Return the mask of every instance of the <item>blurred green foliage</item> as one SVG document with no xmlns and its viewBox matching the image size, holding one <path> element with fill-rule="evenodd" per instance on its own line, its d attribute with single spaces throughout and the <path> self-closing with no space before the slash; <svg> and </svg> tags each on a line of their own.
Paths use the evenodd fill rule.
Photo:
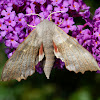
<svg viewBox="0 0 100 100">
<path fill-rule="evenodd" d="M 73 72 L 69 72 L 69 71 L 65 69 L 66 70 L 61 70 L 53 69 L 52 73 L 51 74 L 50 80 L 47 80 L 44 74 L 40 74 L 36 73 L 31 76 L 26 79 L 28 80 L 23 80 L 20 82 L 15 81 L 17 80 L 13 80 L 5 82 L 0 82 L 0 100 L 100 100 L 100 74 L 98 74 L 95 72 L 85 72 L 85 74 L 81 74 L 81 73 L 76 74 Z M 0 44 L 0 72 L 1 74 L 4 65 L 7 60 L 6 53 L 5 55 L 4 48 L 5 48 L 4 44 Z M 90 10 L 93 15 L 94 13 L 94 12 L 100 5 L 100 1 L 98 0 L 84 0 L 85 3 L 89 6 L 91 6 L 91 8 Z"/>
</svg>

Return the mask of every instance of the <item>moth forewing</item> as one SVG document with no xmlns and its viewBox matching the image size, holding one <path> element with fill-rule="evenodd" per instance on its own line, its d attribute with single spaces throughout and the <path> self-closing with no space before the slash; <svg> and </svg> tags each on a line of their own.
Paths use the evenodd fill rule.
<svg viewBox="0 0 100 100">
<path fill-rule="evenodd" d="M 37 33 L 35 29 L 34 31 L 32 31 L 24 41 L 20 44 L 19 45 L 15 52 L 14 53 L 8 60 L 4 67 L 3 71 L 2 72 L 1 79 L 2 81 L 6 81 L 11 79 L 15 79 L 19 81 L 22 79 L 26 79 L 28 76 L 32 75 L 35 71 L 35 60 L 38 53 L 39 47 L 41 43 L 38 42 L 36 46 L 36 42 L 34 45 L 34 42 L 39 41 L 35 39 L 39 39 L 37 37 Z"/>
<path fill-rule="evenodd" d="M 58 49 L 58 52 L 56 52 L 56 57 L 58 56 L 62 59 L 63 56 L 63 58 L 66 65 L 66 68 L 71 71 L 74 71 L 76 73 L 80 72 L 83 73 L 86 71 L 95 71 L 100 70 L 100 69 L 96 61 L 92 55 L 93 54 L 88 53 L 90 52 L 88 51 L 78 43 L 76 39 L 68 35 L 61 29 L 57 27 L 56 26 L 55 32 L 55 36 L 54 34 L 53 40 Z M 61 58 L 58 54 L 59 52 L 62 56 L 62 57 Z"/>
</svg>

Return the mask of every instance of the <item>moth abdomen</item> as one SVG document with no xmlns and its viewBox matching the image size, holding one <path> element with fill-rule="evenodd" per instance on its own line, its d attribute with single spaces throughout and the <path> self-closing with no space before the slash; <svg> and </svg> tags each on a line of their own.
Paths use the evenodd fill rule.
<svg viewBox="0 0 100 100">
<path fill-rule="evenodd" d="M 53 49 L 54 51 L 53 45 L 49 47 L 45 47 L 44 50 L 45 55 L 46 59 L 44 67 L 44 72 L 47 78 L 48 80 L 51 72 L 51 70 L 52 69 L 54 62 L 54 54 Z"/>
</svg>

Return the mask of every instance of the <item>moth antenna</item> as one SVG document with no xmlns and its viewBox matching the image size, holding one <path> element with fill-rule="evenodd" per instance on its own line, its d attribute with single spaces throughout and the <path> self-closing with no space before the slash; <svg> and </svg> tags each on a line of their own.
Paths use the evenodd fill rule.
<svg viewBox="0 0 100 100">
<path fill-rule="evenodd" d="M 48 15 L 47 19 L 50 17 L 50 21 L 51 19 L 50 15 L 51 16 L 52 14 L 64 12 L 66 11 L 55 11 L 57 12 L 53 12 Z"/>
<path fill-rule="evenodd" d="M 31 15 L 36 15 L 42 18 L 43 19 L 44 19 L 41 15 L 32 13 L 28 14 L 25 14 L 26 16 Z M 40 21 L 42 21 L 41 18 Z"/>
<path fill-rule="evenodd" d="M 30 28 L 31 27 L 35 28 L 37 26 L 34 26 L 27 24 Z"/>
</svg>

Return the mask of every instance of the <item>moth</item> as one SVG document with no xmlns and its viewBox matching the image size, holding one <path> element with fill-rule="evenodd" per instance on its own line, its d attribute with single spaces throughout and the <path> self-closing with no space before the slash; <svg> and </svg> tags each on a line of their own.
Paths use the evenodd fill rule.
<svg viewBox="0 0 100 100">
<path fill-rule="evenodd" d="M 86 71 L 95 71 L 100 70 L 100 69 L 96 61 L 92 55 L 83 47 L 78 43 L 76 39 L 66 34 L 64 31 L 51 21 L 44 19 L 43 21 L 39 23 L 36 27 L 28 36 L 18 47 L 14 53 L 8 60 L 3 69 L 1 79 L 3 81 L 12 80 L 10 79 L 15 79 L 19 81 L 22 79 L 26 79 L 27 77 L 33 75 L 31 74 L 35 73 L 35 66 L 38 62 L 43 60 L 44 56 L 45 58 L 45 62 L 43 68 L 46 76 L 48 80 L 55 60 L 54 59 L 56 55 L 56 58 L 60 58 L 64 63 L 65 61 L 65 66 L 69 71 L 73 71 L 76 73 L 80 72 L 83 73 Z"/>
</svg>

